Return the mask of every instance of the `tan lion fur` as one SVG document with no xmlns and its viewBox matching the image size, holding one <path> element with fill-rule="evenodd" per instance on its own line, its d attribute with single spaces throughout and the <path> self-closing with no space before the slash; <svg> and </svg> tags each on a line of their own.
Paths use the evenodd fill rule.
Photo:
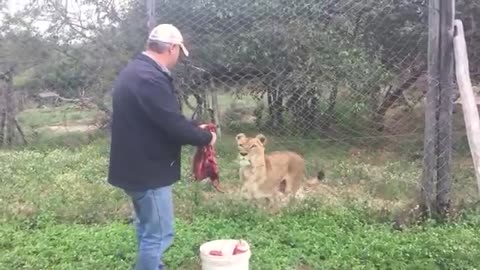
<svg viewBox="0 0 480 270">
<path fill-rule="evenodd" d="M 239 152 L 240 164 L 239 175 L 243 185 L 240 191 L 245 198 L 252 199 L 266 199 L 273 202 L 286 197 L 295 196 L 305 180 L 305 160 L 298 154 L 291 151 L 275 151 L 265 155 L 265 147 L 267 140 L 264 135 L 259 134 L 255 137 L 247 137 L 243 132 L 235 136 Z M 309 187 L 318 183 L 324 172 L 322 172 L 315 178 L 305 182 Z"/>
</svg>

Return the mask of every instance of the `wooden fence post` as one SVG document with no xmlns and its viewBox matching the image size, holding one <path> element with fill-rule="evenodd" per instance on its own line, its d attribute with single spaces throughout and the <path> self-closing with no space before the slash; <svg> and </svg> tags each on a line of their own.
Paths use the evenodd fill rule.
<svg viewBox="0 0 480 270">
<path fill-rule="evenodd" d="M 450 200 L 452 145 L 452 125 L 454 74 L 453 63 L 454 59 L 453 44 L 453 27 L 455 4 L 455 0 L 430 0 L 429 5 L 428 71 L 428 91 L 426 95 L 424 144 L 424 166 L 422 183 L 421 204 L 427 215 L 431 215 L 433 211 L 437 214 L 445 215 L 450 207 Z"/>
<path fill-rule="evenodd" d="M 469 146 L 473 161 L 478 190 L 480 194 L 480 119 L 475 97 L 469 72 L 469 65 L 467 49 L 462 22 L 456 19 L 455 24 L 456 34 L 454 38 L 455 67 L 457 82 L 459 89 L 461 102 Z"/>
<path fill-rule="evenodd" d="M 453 45 L 455 0 L 442 0 L 440 4 L 440 47 L 439 54 L 440 58 L 439 65 L 439 74 L 440 78 L 439 82 L 440 90 L 439 94 L 438 123 L 437 174 L 436 207 L 437 213 L 444 217 L 450 206 L 451 167 L 452 143 L 452 123 L 454 88 L 454 56 Z"/>
<path fill-rule="evenodd" d="M 425 100 L 425 119 L 424 142 L 423 174 L 421 184 L 421 200 L 420 204 L 424 213 L 429 217 L 432 213 L 434 202 L 434 186 L 437 176 L 437 160 L 436 156 L 437 150 L 437 111 L 439 100 L 439 40 L 440 18 L 439 9 L 440 11 L 440 0 L 429 0 L 428 28 L 428 72 L 427 76 L 428 82 L 428 88 Z"/>
</svg>

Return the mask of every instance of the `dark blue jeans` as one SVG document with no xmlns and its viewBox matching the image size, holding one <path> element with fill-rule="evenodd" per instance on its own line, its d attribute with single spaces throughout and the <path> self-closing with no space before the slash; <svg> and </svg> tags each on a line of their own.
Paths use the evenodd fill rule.
<svg viewBox="0 0 480 270">
<path fill-rule="evenodd" d="M 162 258 L 164 253 L 172 244 L 174 236 L 174 220 L 172 190 L 172 186 L 168 186 L 140 192 L 126 191 L 132 201 L 136 217 L 136 227 L 138 242 L 138 251 L 135 270 L 155 270 L 164 269 Z"/>
</svg>

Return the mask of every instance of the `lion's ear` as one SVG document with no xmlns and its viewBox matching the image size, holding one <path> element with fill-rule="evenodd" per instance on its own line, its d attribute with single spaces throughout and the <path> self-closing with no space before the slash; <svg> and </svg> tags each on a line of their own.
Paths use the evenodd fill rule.
<svg viewBox="0 0 480 270">
<path fill-rule="evenodd" d="M 262 134 L 259 134 L 255 137 L 264 145 L 265 145 L 267 141 L 266 137 Z"/>
<path fill-rule="evenodd" d="M 246 137 L 247 136 L 243 133 L 240 133 L 236 135 L 235 139 L 238 141 Z"/>
</svg>

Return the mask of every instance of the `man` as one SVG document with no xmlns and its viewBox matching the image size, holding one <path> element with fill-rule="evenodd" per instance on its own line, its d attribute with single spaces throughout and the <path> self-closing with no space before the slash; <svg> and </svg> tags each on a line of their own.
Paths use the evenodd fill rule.
<svg viewBox="0 0 480 270">
<path fill-rule="evenodd" d="M 173 223 L 174 219 L 172 196 L 172 186 L 180 177 L 181 145 L 203 146 L 215 143 L 216 135 L 197 126 L 188 120 L 181 114 L 180 107 L 174 93 L 170 70 L 176 65 L 181 51 L 188 57 L 188 52 L 183 43 L 183 38 L 179 30 L 171 24 L 161 24 L 152 30 L 147 41 L 146 50 L 131 61 L 119 74 L 114 84 L 110 160 L 108 182 L 113 185 L 124 190 L 132 200 L 137 220 L 138 252 L 136 266 L 136 270 L 146 270 L 163 269 L 162 256 L 166 249 L 172 244 L 174 233 Z"/>
</svg>

